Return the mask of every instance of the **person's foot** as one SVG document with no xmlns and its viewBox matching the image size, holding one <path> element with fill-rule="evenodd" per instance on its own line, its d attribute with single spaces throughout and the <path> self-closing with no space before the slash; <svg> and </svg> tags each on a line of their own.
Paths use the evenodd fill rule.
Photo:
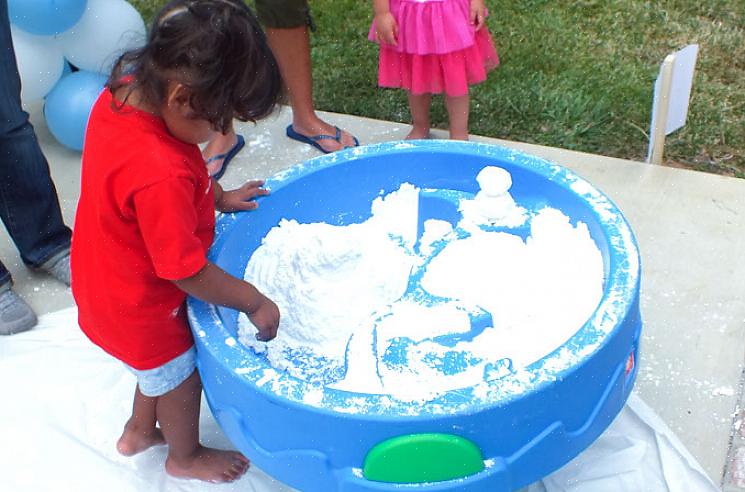
<svg viewBox="0 0 745 492">
<path fill-rule="evenodd" d="M 64 284 L 70 288 L 71 282 L 70 257 L 69 251 L 61 256 L 51 259 L 39 267 L 39 270 L 45 272 Z"/>
<path fill-rule="evenodd" d="M 325 135 L 334 136 L 336 133 L 336 127 L 327 123 L 319 118 L 312 122 L 295 122 L 293 119 L 292 127 L 294 131 L 306 137 L 311 137 L 319 135 Z M 339 141 L 332 138 L 325 138 L 317 141 L 324 151 L 328 153 L 335 152 L 350 147 L 354 147 L 358 145 L 358 141 L 349 133 L 342 129 Z"/>
<path fill-rule="evenodd" d="M 234 132 L 230 132 L 226 135 L 218 133 L 214 136 L 207 145 L 202 152 L 203 157 L 206 163 L 209 176 L 215 176 L 221 172 L 225 163 L 225 159 L 230 151 L 238 144 L 238 135 Z"/>
<path fill-rule="evenodd" d="M 239 452 L 214 449 L 200 446 L 192 456 L 184 459 L 176 459 L 169 455 L 165 465 L 166 470 L 170 475 L 178 478 L 195 479 L 215 483 L 231 482 L 241 477 L 249 467 L 249 460 Z"/>
<path fill-rule="evenodd" d="M 430 139 L 430 131 L 429 127 L 421 127 L 414 126 L 406 137 L 405 140 L 426 139 Z"/>
<path fill-rule="evenodd" d="M 37 318 L 30 306 L 13 291 L 9 283 L 0 288 L 0 335 L 10 335 L 29 330 L 37 324 Z"/>
<path fill-rule="evenodd" d="M 166 444 L 164 437 L 160 429 L 153 427 L 146 429 L 139 429 L 135 428 L 128 422 L 125 426 L 124 430 L 116 445 L 118 452 L 125 456 L 132 456 L 141 452 L 153 446 Z"/>
</svg>

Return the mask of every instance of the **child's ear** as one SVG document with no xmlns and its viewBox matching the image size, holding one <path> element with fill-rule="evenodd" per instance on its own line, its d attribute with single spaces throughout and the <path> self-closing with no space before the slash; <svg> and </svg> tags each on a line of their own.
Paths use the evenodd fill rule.
<svg viewBox="0 0 745 492">
<path fill-rule="evenodd" d="M 190 100 L 190 93 L 189 89 L 179 82 L 172 82 L 169 84 L 166 105 L 173 110 L 176 110 L 186 115 L 191 113 Z"/>
</svg>

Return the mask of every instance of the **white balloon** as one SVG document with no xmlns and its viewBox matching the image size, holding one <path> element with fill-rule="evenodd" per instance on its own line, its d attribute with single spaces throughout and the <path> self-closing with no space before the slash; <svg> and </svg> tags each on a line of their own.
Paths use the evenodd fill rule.
<svg viewBox="0 0 745 492">
<path fill-rule="evenodd" d="M 11 25 L 11 34 L 19 73 L 21 81 L 21 98 L 24 103 L 42 99 L 47 95 L 60 78 L 63 72 L 65 62 L 61 47 L 57 41 L 51 36 L 42 36 L 32 35 Z"/>
<path fill-rule="evenodd" d="M 125 51 L 142 46 L 146 40 L 146 29 L 143 19 L 134 7 L 124 0 L 88 0 L 85 12 L 79 22 L 70 29 L 58 36 L 65 57 L 74 65 L 81 69 L 108 75 L 119 56 Z"/>
</svg>

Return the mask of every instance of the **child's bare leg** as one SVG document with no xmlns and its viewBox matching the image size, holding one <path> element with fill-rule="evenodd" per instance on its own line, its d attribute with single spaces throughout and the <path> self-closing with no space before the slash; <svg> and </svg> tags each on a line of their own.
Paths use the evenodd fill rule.
<svg viewBox="0 0 745 492">
<path fill-rule="evenodd" d="M 424 139 L 429 138 L 430 132 L 430 114 L 431 94 L 420 94 L 416 95 L 409 92 L 408 97 L 409 104 L 413 122 L 413 127 L 405 139 Z"/>
<path fill-rule="evenodd" d="M 450 139 L 459 140 L 469 140 L 468 126 L 469 114 L 469 94 L 462 96 L 445 96 L 445 105 L 448 113 L 449 121 L 449 127 Z"/>
<path fill-rule="evenodd" d="M 181 478 L 197 479 L 210 482 L 231 482 L 245 473 L 249 465 L 248 459 L 238 452 L 214 449 L 201 446 L 199 442 L 199 418 L 202 386 L 197 370 L 190 377 L 173 390 L 159 397 L 156 408 L 157 418 L 169 448 L 166 464 L 166 470 L 170 475 Z"/>
<path fill-rule="evenodd" d="M 131 456 L 145 450 L 154 445 L 166 444 L 162 433 L 156 426 L 156 406 L 157 398 L 153 397 L 147 397 L 141 393 L 138 384 L 135 391 L 132 415 L 125 425 L 124 430 L 117 443 L 117 449 L 122 455 Z"/>
</svg>

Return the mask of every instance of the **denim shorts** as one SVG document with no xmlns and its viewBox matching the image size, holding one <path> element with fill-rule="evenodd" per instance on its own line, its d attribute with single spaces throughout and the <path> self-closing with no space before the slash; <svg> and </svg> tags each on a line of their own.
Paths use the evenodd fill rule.
<svg viewBox="0 0 745 492">
<path fill-rule="evenodd" d="M 185 352 L 161 366 L 147 370 L 141 370 L 135 369 L 125 364 L 128 369 L 136 375 L 140 392 L 144 395 L 150 397 L 156 397 L 161 396 L 171 391 L 181 384 L 193 373 L 196 368 L 196 350 L 193 346 Z"/>
</svg>

